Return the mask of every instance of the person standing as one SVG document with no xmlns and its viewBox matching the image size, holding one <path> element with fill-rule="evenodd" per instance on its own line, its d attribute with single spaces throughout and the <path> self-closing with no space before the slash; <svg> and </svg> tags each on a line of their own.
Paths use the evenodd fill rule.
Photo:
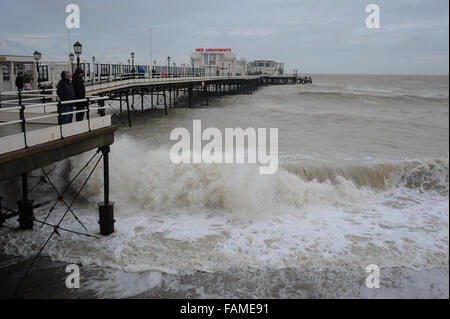
<svg viewBox="0 0 450 319">
<path fill-rule="evenodd" d="M 19 72 L 17 78 L 16 76 L 15 84 L 18 90 L 18 91 L 22 91 L 24 86 L 24 79 L 22 73 L 23 72 Z"/>
<path fill-rule="evenodd" d="M 83 78 L 84 76 L 84 72 L 81 68 L 77 68 L 73 76 L 72 80 L 72 84 L 75 91 L 76 99 L 85 99 L 86 95 L 85 91 L 85 87 Z M 84 110 L 86 109 L 87 103 L 88 102 L 80 102 L 76 104 L 76 109 L 77 111 Z M 84 117 L 85 112 L 78 112 L 80 113 L 76 113 L 76 121 L 82 121 Z"/>
<path fill-rule="evenodd" d="M 57 94 L 61 102 L 62 101 L 67 101 L 76 99 L 75 91 L 71 82 L 71 73 L 64 70 L 61 74 L 61 79 L 57 85 Z M 73 114 L 66 114 L 62 115 L 61 124 L 66 124 L 72 122 Z M 61 113 L 69 112 L 73 111 L 73 104 L 62 104 Z"/>
</svg>

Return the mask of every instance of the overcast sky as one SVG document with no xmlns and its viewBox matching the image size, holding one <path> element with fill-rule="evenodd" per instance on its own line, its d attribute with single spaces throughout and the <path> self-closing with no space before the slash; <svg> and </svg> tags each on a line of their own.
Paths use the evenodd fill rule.
<svg viewBox="0 0 450 319">
<path fill-rule="evenodd" d="M 297 69 L 304 73 L 444 74 L 449 75 L 449 0 L 443 0 L 287 0 L 283 1 L 253 0 L 202 0 L 146 0 L 77 0 L 71 1 L 51 0 L 2 0 L 0 15 L 0 54 L 31 55 L 36 49 L 42 53 L 44 61 L 62 61 L 68 59 L 69 49 L 68 31 L 65 25 L 66 16 L 65 8 L 68 3 L 78 4 L 81 12 L 81 29 L 70 29 L 71 44 L 78 40 L 83 44 L 82 58 L 90 61 L 93 54 L 100 63 L 126 63 L 132 50 L 136 55 L 136 64 L 150 64 L 149 43 L 149 26 L 152 28 L 153 59 L 162 64 L 168 55 L 176 64 L 188 63 L 191 52 L 196 48 L 231 48 L 238 57 L 244 56 L 247 60 L 262 59 L 271 59 L 285 63 L 285 70 Z M 380 5 L 380 29 L 369 29 L 365 28 L 366 6 L 371 2 Z"/>
</svg>

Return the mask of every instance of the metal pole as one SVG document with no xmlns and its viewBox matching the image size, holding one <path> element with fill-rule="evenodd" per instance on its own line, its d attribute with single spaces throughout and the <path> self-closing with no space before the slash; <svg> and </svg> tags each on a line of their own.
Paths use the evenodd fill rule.
<svg viewBox="0 0 450 319">
<path fill-rule="evenodd" d="M 167 112 L 166 94 L 165 89 L 163 91 L 164 97 L 164 101 L 165 115 L 169 114 Z"/>
<path fill-rule="evenodd" d="M 27 173 L 21 174 L 22 182 L 22 199 L 17 202 L 19 210 L 20 215 L 19 216 L 19 227 L 24 230 L 33 228 L 34 221 L 33 220 L 33 201 L 28 199 L 28 177 Z"/>
<path fill-rule="evenodd" d="M 189 108 L 193 107 L 192 106 L 192 100 L 191 102 L 192 98 L 192 87 L 189 87 L 188 91 L 189 97 Z"/>
<path fill-rule="evenodd" d="M 130 108 L 129 103 L 128 93 L 126 96 L 127 112 L 129 127 L 133 126 L 131 124 Z"/>
<path fill-rule="evenodd" d="M 102 148 L 103 158 L 103 162 L 104 180 L 104 203 L 109 206 L 109 146 L 106 146 Z"/>
<path fill-rule="evenodd" d="M 28 181 L 27 174 L 25 173 L 21 175 L 22 179 L 22 189 L 23 199 L 26 203 L 28 200 Z"/>
<path fill-rule="evenodd" d="M 104 184 L 104 202 L 98 203 L 99 209 L 99 217 L 100 233 L 103 235 L 108 235 L 114 232 L 114 222 L 115 224 L 114 215 L 114 203 L 109 201 L 109 155 L 110 149 L 109 144 L 100 148 L 103 155 L 103 162 Z"/>
<path fill-rule="evenodd" d="M 169 95 L 169 108 L 173 107 L 172 106 L 172 99 L 171 90 L 169 87 L 168 91 Z"/>
<path fill-rule="evenodd" d="M 151 91 L 151 110 L 153 107 L 153 88 Z"/>
</svg>

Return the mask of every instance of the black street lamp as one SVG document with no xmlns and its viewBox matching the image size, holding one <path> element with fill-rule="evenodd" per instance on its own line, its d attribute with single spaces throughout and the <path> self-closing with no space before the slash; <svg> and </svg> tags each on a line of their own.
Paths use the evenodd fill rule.
<svg viewBox="0 0 450 319">
<path fill-rule="evenodd" d="M 36 50 L 35 51 L 33 54 L 33 56 L 36 62 L 37 76 L 37 82 L 39 82 L 39 77 L 40 79 L 39 72 L 39 60 L 40 60 L 42 55 L 41 54 L 41 53 Z"/>
<path fill-rule="evenodd" d="M 194 59 L 191 59 L 192 71 L 193 78 L 195 76 L 194 71 L 195 73 L 194 64 Z"/>
<path fill-rule="evenodd" d="M 133 52 L 131 52 L 132 66 L 132 73 L 135 73 L 134 64 L 135 53 Z"/>
<path fill-rule="evenodd" d="M 41 53 L 36 50 L 33 54 L 35 61 L 36 59 L 37 64 L 38 62 L 41 58 L 42 54 L 41 56 Z"/>
<path fill-rule="evenodd" d="M 171 72 L 169 72 L 170 66 L 170 56 L 168 56 L 167 59 L 167 77 L 169 77 L 169 73 Z"/>
<path fill-rule="evenodd" d="M 94 55 L 92 58 L 93 65 L 92 66 L 92 82 L 94 82 L 95 78 L 95 61 L 96 59 Z"/>
<path fill-rule="evenodd" d="M 77 68 L 81 67 L 80 66 L 80 56 L 82 52 L 82 46 L 80 42 L 79 44 L 78 40 L 74 45 L 74 50 L 75 54 L 77 57 Z"/>
</svg>

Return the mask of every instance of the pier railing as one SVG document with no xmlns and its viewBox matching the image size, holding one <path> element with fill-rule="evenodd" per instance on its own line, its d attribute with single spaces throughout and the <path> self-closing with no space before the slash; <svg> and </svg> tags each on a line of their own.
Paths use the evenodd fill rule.
<svg viewBox="0 0 450 319">
<path fill-rule="evenodd" d="M 201 77 L 187 77 L 153 78 L 143 78 L 137 77 L 124 79 L 122 78 L 117 78 L 114 80 L 101 81 L 92 83 L 86 86 L 86 91 L 94 91 L 102 89 L 118 87 L 122 86 L 141 85 L 152 85 L 175 83 L 197 82 L 208 81 L 220 80 L 225 79 L 248 79 L 257 78 L 260 76 L 203 76 Z"/>
<path fill-rule="evenodd" d="M 101 89 L 119 87 L 119 86 L 137 84 L 135 85 L 156 84 L 161 84 L 179 82 L 179 83 L 190 82 L 211 81 L 225 79 L 248 79 L 259 78 L 259 75 L 243 75 L 239 76 L 223 75 L 215 76 L 217 75 L 205 76 L 207 75 L 199 76 L 193 75 L 187 76 L 163 77 L 160 75 L 156 75 L 153 77 L 145 76 L 142 74 L 129 74 L 125 75 L 121 75 L 97 79 L 94 81 L 85 81 L 86 92 L 95 91 Z M 26 90 L 22 91 L 24 95 L 30 96 L 32 94 L 36 94 L 43 98 L 48 98 L 53 92 L 57 92 L 55 88 L 45 88 L 37 90 Z M 18 92 L 16 91 L 10 91 L 6 92 L 0 92 L 0 108 L 4 107 L 4 104 L 8 104 L 9 100 L 4 100 L 3 96 L 17 96 Z"/>
<path fill-rule="evenodd" d="M 84 99 L 65 101 L 54 101 L 46 103 L 25 102 L 42 99 L 51 99 L 56 97 L 51 94 L 52 90 L 48 90 L 42 94 L 42 90 L 29 91 L 11 93 L 5 92 L 0 94 L 1 98 L 11 97 L 18 99 L 7 99 L 5 103 L 16 103 L 17 106 L 13 106 L 0 109 L 0 129 L 0 155 L 5 153 L 64 138 L 70 136 L 87 132 L 111 125 L 111 116 L 105 114 L 104 100 L 108 99 L 108 97 L 88 97 Z M 85 120 L 77 121 L 75 118 L 77 113 L 85 113 Z M 74 110 L 63 112 L 63 106 L 70 105 L 74 106 Z M 64 119 L 72 114 L 73 122 L 64 124 Z M 75 105 L 82 103 L 86 109 L 76 110 Z"/>
</svg>

